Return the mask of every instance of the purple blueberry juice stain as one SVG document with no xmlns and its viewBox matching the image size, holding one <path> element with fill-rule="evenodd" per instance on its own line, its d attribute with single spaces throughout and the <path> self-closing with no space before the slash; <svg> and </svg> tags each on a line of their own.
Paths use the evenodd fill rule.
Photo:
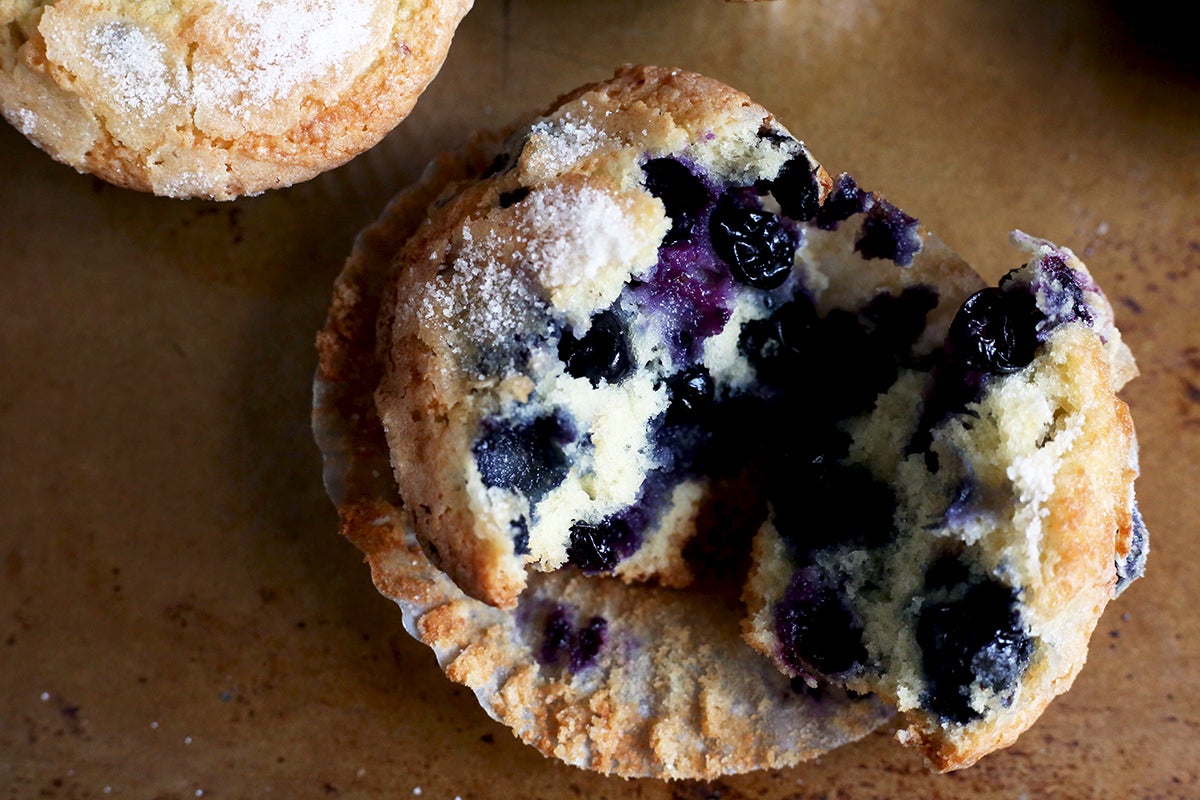
<svg viewBox="0 0 1200 800">
<path fill-rule="evenodd" d="M 1064 256 L 1058 253 L 1051 253 L 1037 262 L 1033 273 L 1032 290 L 1037 300 L 1038 309 L 1045 319 L 1038 326 L 1038 341 L 1045 341 L 1057 327 L 1077 320 L 1089 325 L 1094 324 L 1094 315 L 1085 298 L 1084 289 L 1097 290 L 1096 286 L 1067 264 Z M 1001 288 L 1006 284 L 1002 279 Z"/>
<path fill-rule="evenodd" d="M 1114 591 L 1114 596 L 1120 594 L 1134 581 L 1142 576 L 1145 570 L 1146 560 L 1149 549 L 1148 532 L 1138 506 L 1135 501 L 1132 508 L 1132 532 L 1129 552 L 1125 558 L 1116 562 L 1117 581 Z"/>
<path fill-rule="evenodd" d="M 554 608 L 547 616 L 543 625 L 542 644 L 539 653 L 539 661 L 546 665 L 552 665 L 558 663 L 561 655 L 569 651 L 573 632 L 564 607 L 560 605 Z"/>
<path fill-rule="evenodd" d="M 638 283 L 627 291 L 645 315 L 659 325 L 672 357 L 676 364 L 692 364 L 698 362 L 704 340 L 720 332 L 731 318 L 734 301 L 734 287 L 729 271 L 715 254 L 706 236 L 660 249 L 658 264 Z"/>
<path fill-rule="evenodd" d="M 577 625 L 572 620 L 573 612 L 561 604 L 554 604 L 546 615 L 542 627 L 542 644 L 538 651 L 538 660 L 543 666 L 554 667 L 566 666 L 570 672 L 579 672 L 593 665 L 607 641 L 608 623 L 604 617 L 592 616 L 585 623 Z"/>
<path fill-rule="evenodd" d="M 573 672 L 578 672 L 592 665 L 595 661 L 606 640 L 608 624 L 606 620 L 599 616 L 593 616 L 586 625 L 579 629 L 572 644 L 568 663 L 569 669 Z"/>
</svg>

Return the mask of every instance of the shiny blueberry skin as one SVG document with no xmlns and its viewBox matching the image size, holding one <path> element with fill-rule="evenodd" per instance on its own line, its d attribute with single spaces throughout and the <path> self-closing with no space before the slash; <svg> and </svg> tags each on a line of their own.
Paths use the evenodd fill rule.
<svg viewBox="0 0 1200 800">
<path fill-rule="evenodd" d="M 917 622 L 916 638 L 921 651 L 927 686 L 924 702 L 935 713 L 947 721 L 964 724 L 980 718 L 981 713 L 970 705 L 973 684 L 1000 695 L 1011 691 L 1028 666 L 1035 645 L 1022 626 L 1015 590 L 992 580 L 972 584 L 963 592 L 951 593 L 948 598 L 927 600 L 920 610 Z"/>
<path fill-rule="evenodd" d="M 707 368 L 702 365 L 695 365 L 666 379 L 670 401 L 664 423 L 666 425 L 673 425 L 704 422 L 712 409 L 715 387 L 713 379 Z"/>
<path fill-rule="evenodd" d="M 686 166 L 676 159 L 663 157 L 649 160 L 643 164 L 644 184 L 648 192 L 663 202 L 666 214 L 671 219 L 671 227 L 663 241 L 663 245 L 670 245 L 689 238 L 695 225 L 709 201 L 709 191 L 701 180 Z"/>
<path fill-rule="evenodd" d="M 628 329 L 618 314 L 611 309 L 600 312 L 592 317 L 590 327 L 581 339 L 568 329 L 559 341 L 558 356 L 564 362 L 567 373 L 575 377 L 588 378 L 595 387 L 602 381 L 618 384 L 632 373 L 633 366 Z"/>
<path fill-rule="evenodd" d="M 998 288 L 987 288 L 968 298 L 956 314 L 949 331 L 949 342 L 952 358 L 967 367 L 989 373 L 1004 374 L 1016 372 L 1033 362 L 1038 342 L 1037 324 L 1041 318 L 1032 295 L 1024 290 L 1004 291 Z"/>
<path fill-rule="evenodd" d="M 731 193 L 726 193 L 718 200 L 710 218 L 709 229 L 713 247 L 717 254 L 727 265 L 736 281 L 760 289 L 768 290 L 780 287 L 791 273 L 794 262 L 796 245 L 792 234 L 773 214 L 744 204 Z"/>
<path fill-rule="evenodd" d="M 525 494 L 535 503 L 549 491 L 561 483 L 569 471 L 568 460 L 562 448 L 570 439 L 570 429 L 557 414 L 548 414 L 524 423 L 514 425 L 507 421 L 495 419 L 483 420 L 483 436 L 473 445 L 473 452 L 484 486 L 515 490 Z"/>
</svg>

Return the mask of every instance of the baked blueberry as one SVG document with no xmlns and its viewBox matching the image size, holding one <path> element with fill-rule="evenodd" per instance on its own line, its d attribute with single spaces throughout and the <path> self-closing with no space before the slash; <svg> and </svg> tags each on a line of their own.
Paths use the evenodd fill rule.
<svg viewBox="0 0 1200 800">
<path fill-rule="evenodd" d="M 828 231 L 836 230 L 839 224 L 857 214 L 865 212 L 874 201 L 871 194 L 860 188 L 850 175 L 842 173 L 835 179 L 833 188 L 826 198 L 825 202 L 817 212 L 815 220 L 817 227 Z"/>
<path fill-rule="evenodd" d="M 564 332 L 558 347 L 558 354 L 565 366 L 567 373 L 575 377 L 587 378 L 596 386 L 602 381 L 618 383 L 629 375 L 633 367 L 627 328 L 617 313 L 610 309 L 601 312 L 592 317 L 590 327 L 580 339 L 570 329 Z"/>
<path fill-rule="evenodd" d="M 593 664 L 605 642 L 608 623 L 603 617 L 595 616 L 590 619 L 586 625 L 579 629 L 572 644 L 569 659 L 569 667 L 572 672 L 577 672 Z"/>
<path fill-rule="evenodd" d="M 511 424 L 502 419 L 488 419 L 483 422 L 483 435 L 476 441 L 472 451 L 484 486 L 515 490 L 526 495 L 534 502 L 563 481 L 570 468 L 563 446 L 570 438 L 568 428 L 557 414 L 551 413 L 521 424 Z"/>
<path fill-rule="evenodd" d="M 796 221 L 808 221 L 816 215 L 820 207 L 820 186 L 816 173 L 816 168 L 804 154 L 798 154 L 786 162 L 770 185 L 771 192 L 779 204 L 783 214 Z"/>
<path fill-rule="evenodd" d="M 917 232 L 918 220 L 908 215 L 884 199 L 876 197 L 868 210 L 855 246 L 865 259 L 888 259 L 898 266 L 907 266 L 911 264 L 915 255 L 921 248 L 921 240 Z"/>
<path fill-rule="evenodd" d="M 916 628 L 916 640 L 921 649 L 928 689 L 925 702 L 931 710 L 951 722 L 963 724 L 980 717 L 983 712 L 972 702 L 973 694 L 981 690 L 995 694 L 1009 693 L 1028 665 L 1035 645 L 1025 630 L 1017 605 L 1018 599 L 1014 589 L 994 581 L 971 584 L 958 598 L 928 602 L 921 609 Z"/>
<path fill-rule="evenodd" d="M 709 230 L 714 250 L 727 265 L 738 282 L 760 289 L 773 289 L 782 285 L 791 273 L 795 256 L 795 242 L 792 235 L 774 215 L 761 209 L 748 206 L 733 194 L 727 192 L 718 199 L 710 219 Z"/>
<path fill-rule="evenodd" d="M 861 625 L 839 596 L 831 576 L 824 574 L 816 566 L 799 569 L 794 575 L 783 600 L 776 609 L 775 626 L 783 660 L 797 673 L 815 670 L 829 676 L 843 674 L 862 666 L 867 661 L 867 652 L 863 644 Z"/>
<path fill-rule="evenodd" d="M 610 572 L 631 549 L 629 545 L 633 534 L 625 520 L 616 517 L 603 520 L 599 523 L 575 522 L 570 529 L 570 538 L 567 550 L 568 562 L 579 567 L 586 573 Z"/>
<path fill-rule="evenodd" d="M 1010 373 L 1018 371 L 1032 362 L 1037 348 L 1037 323 L 1041 319 L 1033 296 L 1026 291 L 1007 291 L 997 288 L 987 288 L 975 294 L 963 304 L 950 327 L 949 342 L 952 358 L 968 367 L 990 373 Z"/>
<path fill-rule="evenodd" d="M 693 174 L 689 168 L 676 159 L 664 157 L 649 160 L 642 165 L 645 186 L 648 191 L 663 202 L 667 216 L 671 219 L 671 226 L 663 241 L 664 245 L 673 244 L 687 239 L 709 201 L 709 193 L 703 182 Z"/>
</svg>

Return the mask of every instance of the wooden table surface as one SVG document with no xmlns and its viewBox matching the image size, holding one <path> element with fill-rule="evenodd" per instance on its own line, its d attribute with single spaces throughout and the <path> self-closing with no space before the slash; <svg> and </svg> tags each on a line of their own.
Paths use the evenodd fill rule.
<svg viewBox="0 0 1200 800">
<path fill-rule="evenodd" d="M 763 798 L 1200 798 L 1200 489 L 1200 59 L 1183 23 L 1157 2 L 882 0 L 786 0 L 748 5 L 706 0 L 481 0 L 463 24 L 441 75 L 408 119 L 373 151 L 307 184 L 228 204 L 172 201 L 116 189 L 53 162 L 0 123 L 0 780 L 0 798 L 265 798 Z M 705 72 L 745 91 L 776 114 L 833 171 L 847 171 L 921 219 L 991 278 L 1015 265 L 1006 232 L 1018 227 L 1076 249 L 1109 293 L 1143 374 L 1126 389 L 1142 445 L 1141 506 L 1153 537 L 1148 576 L 1107 610 L 1080 679 L 1016 745 L 959 774 L 937 777 L 882 733 L 806 765 L 703 784 L 613 780 L 560 765 L 521 745 L 439 672 L 432 655 L 404 634 L 396 607 L 375 593 L 357 551 L 338 537 L 308 426 L 314 343 L 336 273 L 356 231 L 437 152 L 460 142 L 477 126 L 497 126 L 583 82 L 603 79 L 621 62 L 661 63 Z"/>
</svg>

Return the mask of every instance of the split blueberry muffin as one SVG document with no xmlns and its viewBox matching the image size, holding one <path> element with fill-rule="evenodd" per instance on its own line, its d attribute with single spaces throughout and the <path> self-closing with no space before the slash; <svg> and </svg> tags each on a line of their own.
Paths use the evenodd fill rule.
<svg viewBox="0 0 1200 800">
<path fill-rule="evenodd" d="M 337 287 L 321 350 L 314 418 L 343 532 L 367 554 L 378 587 L 401 604 L 410 630 L 437 651 L 443 667 L 524 740 L 571 763 L 618 774 L 697 777 L 796 762 L 862 735 L 884 718 L 877 695 L 910 715 L 901 739 L 921 746 L 937 768 L 957 768 L 1010 741 L 1075 677 L 1096 620 L 1116 588 L 1139 575 L 1147 546 L 1132 497 L 1137 454 L 1127 410 L 1113 393 L 1135 371 L 1102 295 L 1070 251 L 1024 238 L 1033 260 L 993 289 L 912 217 L 846 175 L 830 176 L 766 110 L 719 82 L 677 70 L 627 66 L 608 82 L 580 89 L 496 142 L 487 137 L 441 162 L 362 236 Z"/>
<path fill-rule="evenodd" d="M 777 451 L 768 492 L 773 512 L 754 544 L 754 567 L 747 588 L 747 641 L 773 658 L 787 674 L 878 693 L 899 707 L 909 725 L 898 738 L 920 747 L 940 770 L 959 768 L 1012 741 L 1071 683 L 1085 660 L 1087 641 L 1106 603 L 1143 570 L 1148 541 L 1133 496 L 1137 451 L 1127 407 L 1113 393 L 1136 371 L 1113 321 L 1111 308 L 1082 263 L 1069 250 L 1019 235 L 1032 260 L 964 302 L 935 351 L 911 353 L 902 342 L 895 367 L 886 366 L 891 383 L 870 405 L 839 407 L 813 430 L 812 418 Z M 791 362 L 805 355 L 780 346 L 771 357 Z"/>
</svg>

